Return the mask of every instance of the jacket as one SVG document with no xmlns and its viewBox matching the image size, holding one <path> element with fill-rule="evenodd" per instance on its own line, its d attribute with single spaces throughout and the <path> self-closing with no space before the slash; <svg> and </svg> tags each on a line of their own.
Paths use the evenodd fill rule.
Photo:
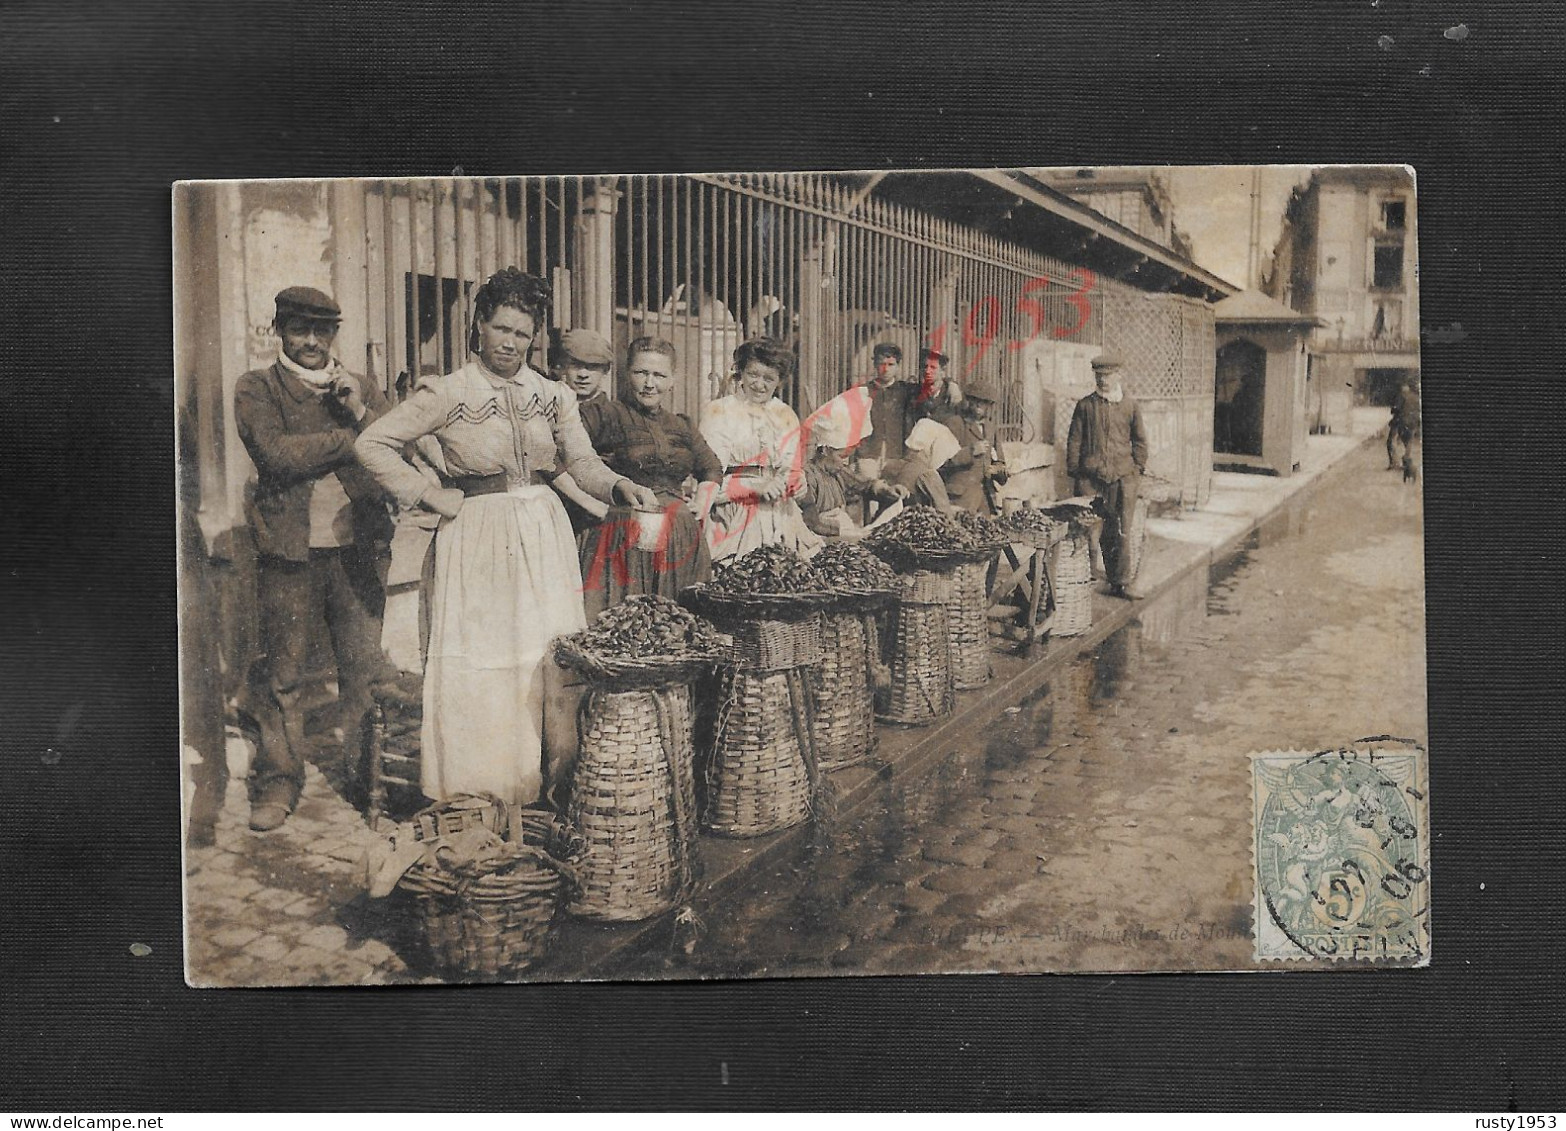
<svg viewBox="0 0 1566 1131">
<path fill-rule="evenodd" d="M 902 381 L 895 381 L 883 387 L 878 387 L 872 382 L 863 383 L 870 393 L 870 437 L 861 450 L 866 454 L 883 454 L 886 459 L 902 459 L 905 454 L 905 441 L 914 421 L 912 401 L 918 387 Z"/>
<path fill-rule="evenodd" d="M 246 372 L 239 380 L 235 394 L 235 424 L 258 473 L 254 490 L 246 502 L 246 514 L 254 532 L 259 555 L 301 562 L 309 558 L 311 491 L 316 480 L 335 473 L 352 502 L 355 544 L 371 549 L 388 547 L 393 531 L 385 494 L 354 458 L 354 445 L 360 432 L 389 409 L 386 398 L 373 382 L 358 374 L 348 374 L 360 387 L 367 410 L 358 422 L 338 400 L 321 395 L 276 362 L 269 367 Z"/>
<path fill-rule="evenodd" d="M 991 454 L 996 449 L 992 422 L 980 423 L 967 414 L 958 413 L 945 422 L 961 446 L 941 469 L 941 475 L 952 503 L 961 508 L 980 513 L 990 513 L 990 506 L 985 489 L 986 480 L 998 476 L 1003 480 L 1004 464 L 987 455 L 976 459 L 971 451 L 974 445 L 984 443 Z"/>
<path fill-rule="evenodd" d="M 1095 392 L 1077 402 L 1068 431 L 1066 473 L 1073 478 L 1105 484 L 1145 472 L 1148 456 L 1148 441 L 1145 425 L 1137 402 L 1127 394 L 1117 403 L 1112 403 Z"/>
</svg>

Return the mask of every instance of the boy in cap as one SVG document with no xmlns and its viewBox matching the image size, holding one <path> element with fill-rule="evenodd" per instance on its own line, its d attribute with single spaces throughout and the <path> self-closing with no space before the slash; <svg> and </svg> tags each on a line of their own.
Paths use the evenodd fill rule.
<svg viewBox="0 0 1566 1131">
<path fill-rule="evenodd" d="M 583 422 L 590 436 L 595 432 L 595 407 L 609 404 L 608 387 L 614 359 L 611 345 L 604 336 L 590 329 L 572 329 L 564 332 L 551 344 L 548 353 L 550 377 L 575 391 L 583 416 Z M 575 536 L 580 541 L 585 532 L 598 525 L 606 511 L 604 504 L 584 491 L 565 470 L 563 458 L 557 465 L 552 484 L 560 497 Z"/>
<path fill-rule="evenodd" d="M 1100 537 L 1111 594 L 1133 600 L 1129 587 L 1133 581 L 1127 536 L 1149 454 L 1146 427 L 1135 400 L 1123 392 L 1120 376 L 1122 363 L 1116 356 L 1102 355 L 1092 362 L 1097 389 L 1076 404 L 1068 434 L 1066 467 L 1078 495 L 1097 495 L 1104 518 Z"/>
<path fill-rule="evenodd" d="M 350 775 L 358 768 L 372 679 L 386 672 L 380 644 L 385 572 L 393 528 L 384 494 L 353 456 L 359 433 L 388 409 L 385 397 L 372 381 L 347 371 L 330 353 L 341 321 L 341 310 L 331 296 L 311 287 L 293 286 L 276 294 L 274 324 L 281 348 L 273 365 L 243 374 L 235 390 L 236 426 L 256 468 L 255 486 L 246 507 L 258 554 L 257 592 L 264 649 L 265 687 L 254 687 L 260 735 L 252 782 L 251 828 L 260 832 L 280 828 L 296 805 L 304 783 L 305 711 L 302 697 L 314 646 L 324 629 L 335 660 L 344 747 Z"/>
<path fill-rule="evenodd" d="M 602 335 L 590 329 L 573 329 L 563 332 L 548 350 L 548 363 L 551 377 L 571 388 L 577 394 L 579 407 L 607 399 L 607 388 L 614 358 L 610 342 Z"/>
</svg>

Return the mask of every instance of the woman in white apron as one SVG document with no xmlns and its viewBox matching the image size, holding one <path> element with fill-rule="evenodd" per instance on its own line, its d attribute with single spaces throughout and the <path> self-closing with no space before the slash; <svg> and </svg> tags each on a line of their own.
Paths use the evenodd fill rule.
<svg viewBox="0 0 1566 1131">
<path fill-rule="evenodd" d="M 543 327 L 551 292 L 543 280 L 510 267 L 497 273 L 477 292 L 470 362 L 452 374 L 421 381 L 407 400 L 367 428 L 355 445 L 359 461 L 404 506 L 420 506 L 444 517 L 436 535 L 424 688 L 421 789 L 433 799 L 486 791 L 511 802 L 528 803 L 541 796 L 547 704 L 562 707 L 558 671 L 546 657 L 553 638 L 585 628 L 576 546 L 564 508 L 548 482 L 559 456 L 578 487 L 601 500 L 656 510 L 657 497 L 602 464 L 580 422 L 576 396 L 568 387 L 548 381 L 524 363 L 533 340 Z M 436 484 L 403 459 L 405 446 L 429 437 L 420 447 L 442 474 Z"/>
</svg>

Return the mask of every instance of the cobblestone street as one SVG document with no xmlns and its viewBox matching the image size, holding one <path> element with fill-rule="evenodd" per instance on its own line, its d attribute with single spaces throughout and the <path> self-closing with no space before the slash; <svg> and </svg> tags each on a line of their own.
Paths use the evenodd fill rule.
<svg viewBox="0 0 1566 1131">
<path fill-rule="evenodd" d="M 1245 968 L 1251 960 L 1250 751 L 1322 747 L 1384 732 L 1425 740 L 1422 548 L 1418 488 L 1383 470 L 1374 444 L 1351 452 L 1332 477 L 1276 515 L 1239 556 L 1212 570 L 1195 569 L 1143 606 L 1130 623 L 1056 672 L 1038 694 L 1008 709 L 928 776 L 880 782 L 875 798 L 832 826 L 818 825 L 799 849 L 760 866 L 738 891 L 698 901 L 699 926 L 649 931 L 589 976 L 667 977 L 982 970 Z M 261 836 L 247 831 L 244 782 L 231 776 L 214 845 L 187 852 L 188 954 L 197 984 L 360 984 L 421 980 L 399 957 L 407 924 L 389 904 L 364 895 L 359 863 L 374 837 L 349 801 L 335 754 L 310 768 L 303 804 L 282 830 Z M 581 975 L 554 955 L 529 972 L 539 978 Z"/>
<path fill-rule="evenodd" d="M 1360 448 L 1317 493 L 1281 512 L 1240 556 L 1221 569 L 1193 572 L 1095 650 L 1072 663 L 1040 694 L 988 726 L 972 753 L 950 757 L 939 772 L 904 789 L 889 783 L 872 817 L 817 836 L 803 852 L 711 910 L 695 945 L 646 954 L 607 974 L 731 976 L 854 972 L 1223 969 L 1252 968 L 1249 752 L 1277 748 L 1321 748 L 1381 733 L 1425 739 L 1422 541 L 1418 490 L 1382 470 L 1379 451 Z"/>
</svg>

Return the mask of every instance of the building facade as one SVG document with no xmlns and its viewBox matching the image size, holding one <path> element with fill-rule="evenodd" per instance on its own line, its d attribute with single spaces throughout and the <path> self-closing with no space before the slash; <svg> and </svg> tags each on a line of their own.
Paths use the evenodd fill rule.
<svg viewBox="0 0 1566 1131">
<path fill-rule="evenodd" d="M 1199 506 L 1211 482 L 1212 303 L 1234 289 L 1161 242 L 1114 222 L 1025 172 L 985 170 L 966 173 L 777 174 L 190 183 L 175 188 L 176 372 L 187 505 L 201 531 L 223 613 L 227 681 L 241 678 L 255 634 L 243 502 L 254 473 L 234 425 L 233 400 L 238 378 L 277 356 L 271 327 L 274 294 L 292 284 L 330 291 L 344 311 L 336 352 L 347 367 L 371 375 L 395 401 L 421 376 L 451 371 L 466 362 L 474 291 L 496 269 L 513 264 L 551 280 L 555 296 L 550 322 L 529 362 L 542 371 L 549 338 L 566 327 L 596 328 L 620 348 L 640 334 L 667 337 L 679 351 L 671 408 L 694 416 L 725 390 L 733 350 L 744 338 L 766 333 L 794 345 L 799 373 L 781 395 L 803 414 L 870 374 L 875 343 L 898 342 L 915 378 L 921 347 L 941 349 L 958 384 L 981 379 L 999 389 L 998 438 L 1026 466 L 1054 467 L 1074 400 L 1092 388 L 1091 358 L 1106 347 L 1127 357 L 1130 390 L 1145 401 L 1154 430 L 1154 469 L 1183 504 Z M 390 579 L 392 587 L 417 585 L 417 571 Z"/>
<path fill-rule="evenodd" d="M 1403 379 L 1419 375 L 1417 225 L 1413 173 L 1404 167 L 1319 168 L 1291 197 L 1269 277 L 1263 282 L 1265 292 L 1318 323 L 1308 339 L 1315 425 L 1330 428 L 1351 404 L 1387 404 Z"/>
</svg>

